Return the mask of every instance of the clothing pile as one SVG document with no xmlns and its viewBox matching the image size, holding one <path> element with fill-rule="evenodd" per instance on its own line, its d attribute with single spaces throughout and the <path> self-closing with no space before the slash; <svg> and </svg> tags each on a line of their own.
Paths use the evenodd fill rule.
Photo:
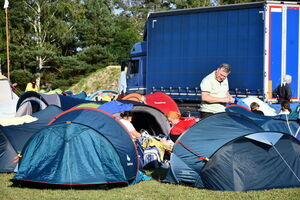
<svg viewBox="0 0 300 200">
<path fill-rule="evenodd" d="M 168 138 L 167 136 L 163 135 L 155 136 L 151 136 L 147 131 L 143 130 L 140 132 L 142 133 L 142 137 L 138 140 L 136 142 L 137 146 L 140 147 L 138 152 L 143 155 L 139 155 L 142 159 L 141 167 L 144 168 L 157 168 L 161 167 L 168 168 L 168 162 L 170 153 L 172 150 L 174 145 L 173 141 Z"/>
</svg>

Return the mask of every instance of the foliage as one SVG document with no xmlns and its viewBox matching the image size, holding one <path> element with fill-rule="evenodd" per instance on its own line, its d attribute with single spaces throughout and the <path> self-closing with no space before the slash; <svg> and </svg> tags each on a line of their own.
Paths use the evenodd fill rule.
<svg viewBox="0 0 300 200">
<path fill-rule="evenodd" d="M 54 89 L 56 88 L 60 88 L 64 90 L 81 79 L 85 74 L 86 68 L 87 63 L 78 59 L 76 55 L 75 56 L 71 56 L 59 57 L 60 56 L 55 57 L 51 60 L 53 68 L 47 70 L 42 73 L 42 76 L 48 78 L 45 80 L 51 80 L 50 84 L 48 83 L 48 87 L 50 87 Z M 45 82 L 44 85 L 47 85 Z"/>
<path fill-rule="evenodd" d="M 221 5 L 226 4 L 235 4 L 242 3 L 257 2 L 261 2 L 261 0 L 217 0 L 215 1 L 216 3 L 217 4 Z"/>
<path fill-rule="evenodd" d="M 11 80 L 12 83 L 16 83 L 18 84 L 17 88 L 24 91 L 28 82 L 34 78 L 34 75 L 28 71 L 26 70 L 18 69 L 20 70 L 16 70 L 12 71 L 11 76 L 12 77 Z"/>
<path fill-rule="evenodd" d="M 191 8 L 200 7 L 209 6 L 211 5 L 211 1 L 209 0 L 197 0 L 199 1 L 191 0 L 174 0 L 170 2 L 174 4 L 175 4 L 177 9 Z"/>
<path fill-rule="evenodd" d="M 78 53 L 77 56 L 78 60 L 80 60 L 88 64 L 93 65 L 100 63 L 101 66 L 101 63 L 110 64 L 112 61 L 113 63 L 113 55 L 107 47 L 104 47 L 100 45 L 94 45 L 92 46 L 91 46 Z"/>
<path fill-rule="evenodd" d="M 124 58 L 126 58 L 129 56 L 129 52 L 133 44 L 134 44 L 142 40 L 141 36 L 137 31 L 139 27 L 134 23 L 134 19 L 127 17 L 123 15 L 121 15 L 115 18 L 116 26 L 116 32 L 114 36 L 115 40 L 112 45 L 111 47 L 111 51 L 115 54 L 115 60 L 119 61 Z"/>
<path fill-rule="evenodd" d="M 110 7 L 105 0 L 81 0 L 80 2 L 84 5 L 85 9 L 84 13 L 85 17 L 79 20 L 75 25 L 77 32 L 78 42 L 80 48 L 85 48 L 90 46 L 99 45 L 105 46 L 106 45 L 110 45 L 113 40 L 113 35 L 115 30 L 114 26 L 115 27 L 113 19 L 113 15 L 110 9 Z"/>
</svg>

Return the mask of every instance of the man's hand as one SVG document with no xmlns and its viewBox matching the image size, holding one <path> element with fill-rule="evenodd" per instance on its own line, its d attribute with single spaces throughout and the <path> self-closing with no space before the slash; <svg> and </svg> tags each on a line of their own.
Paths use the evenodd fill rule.
<svg viewBox="0 0 300 200">
<path fill-rule="evenodd" d="M 235 101 L 235 100 L 231 95 L 229 98 L 229 102 L 227 103 L 234 103 Z"/>
<path fill-rule="evenodd" d="M 210 103 L 234 103 L 235 101 L 234 97 L 233 99 L 232 96 L 230 94 L 226 94 L 226 97 L 221 97 L 223 98 L 218 97 L 214 97 L 209 94 L 211 93 L 206 92 L 202 92 L 202 101 L 204 101 Z"/>
<path fill-rule="evenodd" d="M 225 103 L 234 103 L 235 101 L 235 100 L 229 93 L 229 91 L 226 95 L 228 99 L 229 100 Z"/>
<path fill-rule="evenodd" d="M 230 96 L 225 96 L 227 97 L 220 98 L 220 102 L 225 103 L 234 103 L 235 101 L 235 99 Z"/>
</svg>

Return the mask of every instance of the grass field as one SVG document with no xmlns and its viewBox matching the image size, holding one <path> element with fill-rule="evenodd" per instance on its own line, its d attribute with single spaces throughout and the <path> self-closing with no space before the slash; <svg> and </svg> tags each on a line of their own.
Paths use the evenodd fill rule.
<svg viewBox="0 0 300 200">
<path fill-rule="evenodd" d="M 109 200 L 113 199 L 120 200 L 134 200 L 132 199 L 143 200 L 149 199 L 158 200 L 188 200 L 195 199 L 200 200 L 223 199 L 228 200 L 251 199 L 255 200 L 258 199 L 281 200 L 300 200 L 300 188 L 282 189 L 277 189 L 262 191 L 236 192 L 227 192 L 213 191 L 182 186 L 161 183 L 156 180 L 164 178 L 165 171 L 159 171 L 147 171 L 146 174 L 154 176 L 153 180 L 142 182 L 132 186 L 107 190 L 77 190 L 71 189 L 67 190 L 41 189 L 34 189 L 14 187 L 9 180 L 15 175 L 13 174 L 1 174 L 0 183 L 0 200 L 16 200 L 23 199 L 21 200 L 50 199 L 71 199 L 69 200 L 86 199 L 90 200 L 94 199 Z"/>
</svg>

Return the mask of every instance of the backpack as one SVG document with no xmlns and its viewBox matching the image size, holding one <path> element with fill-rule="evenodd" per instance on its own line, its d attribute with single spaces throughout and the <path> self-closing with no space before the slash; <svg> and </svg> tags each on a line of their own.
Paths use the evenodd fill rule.
<svg viewBox="0 0 300 200">
<path fill-rule="evenodd" d="M 144 149 L 144 157 L 143 155 L 144 161 L 144 168 L 159 168 L 161 165 L 161 160 L 159 151 L 157 147 L 146 147 L 148 148 Z"/>
</svg>

